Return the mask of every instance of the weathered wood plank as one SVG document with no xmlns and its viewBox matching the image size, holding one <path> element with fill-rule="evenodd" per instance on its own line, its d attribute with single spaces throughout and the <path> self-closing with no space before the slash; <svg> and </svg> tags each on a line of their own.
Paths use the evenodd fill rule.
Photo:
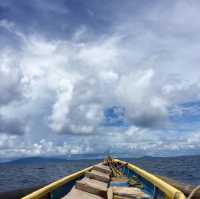
<svg viewBox="0 0 200 199">
<path fill-rule="evenodd" d="M 128 178 L 126 177 L 112 177 L 111 180 L 113 182 L 128 182 Z"/>
<path fill-rule="evenodd" d="M 111 168 L 110 170 L 109 166 L 106 166 L 101 163 L 100 164 L 94 165 L 93 170 L 94 170 L 105 173 L 110 175 L 111 173 Z"/>
<path fill-rule="evenodd" d="M 107 193 L 107 199 L 113 199 L 113 192 L 112 187 L 109 187 Z"/>
<path fill-rule="evenodd" d="M 109 175 L 98 171 L 93 170 L 90 172 L 86 172 L 85 175 L 86 177 L 97 180 L 108 183 L 110 180 L 110 176 Z"/>
<path fill-rule="evenodd" d="M 73 187 L 71 191 L 65 196 L 61 199 L 103 199 L 103 198 L 97 195 L 96 195 L 82 191 L 83 190 L 79 190 L 74 187 Z"/>
<path fill-rule="evenodd" d="M 115 195 L 121 196 L 124 197 L 139 198 L 147 198 L 150 197 L 139 189 L 138 188 L 126 187 L 112 187 L 113 193 Z"/>
<path fill-rule="evenodd" d="M 86 177 L 81 180 L 76 182 L 76 188 L 83 191 L 93 194 L 98 195 L 102 197 L 106 198 L 107 194 L 107 184 L 103 182 L 92 179 L 86 178 Z"/>
</svg>

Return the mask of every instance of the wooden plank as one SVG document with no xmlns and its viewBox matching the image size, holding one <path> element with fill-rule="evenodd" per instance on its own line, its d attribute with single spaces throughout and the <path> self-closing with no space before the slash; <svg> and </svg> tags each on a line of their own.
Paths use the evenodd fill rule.
<svg viewBox="0 0 200 199">
<path fill-rule="evenodd" d="M 110 175 L 111 173 L 111 168 L 110 170 L 109 166 L 106 166 L 101 163 L 100 164 L 94 165 L 93 170 L 99 171 Z"/>
<path fill-rule="evenodd" d="M 128 178 L 126 177 L 112 177 L 111 180 L 113 182 L 128 182 Z"/>
<path fill-rule="evenodd" d="M 86 177 L 81 180 L 76 182 L 76 188 L 83 191 L 93 194 L 98 195 L 102 197 L 106 198 L 107 194 L 107 184 L 103 182 L 92 179 L 86 178 Z"/>
<path fill-rule="evenodd" d="M 115 195 L 121 196 L 124 197 L 139 198 L 148 198 L 150 197 L 139 189 L 138 188 L 126 187 L 112 187 L 113 193 Z"/>
<path fill-rule="evenodd" d="M 113 195 L 113 199 L 133 199 L 133 197 L 128 197 L 115 195 L 114 197 Z M 136 197 L 135 199 L 137 199 Z"/>
<path fill-rule="evenodd" d="M 113 192 L 112 187 L 109 187 L 107 193 L 107 199 L 113 199 Z"/>
<path fill-rule="evenodd" d="M 85 175 L 86 177 L 97 180 L 108 183 L 110 180 L 110 176 L 109 175 L 98 171 L 93 170 L 90 172 L 86 172 Z"/>
<path fill-rule="evenodd" d="M 97 195 L 96 195 L 89 193 L 79 190 L 74 187 L 73 187 L 71 191 L 65 196 L 60 199 L 103 199 L 103 198 Z"/>
</svg>

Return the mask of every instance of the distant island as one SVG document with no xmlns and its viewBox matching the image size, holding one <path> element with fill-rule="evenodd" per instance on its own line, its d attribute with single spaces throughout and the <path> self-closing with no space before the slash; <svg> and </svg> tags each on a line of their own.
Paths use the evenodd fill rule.
<svg viewBox="0 0 200 199">
<path fill-rule="evenodd" d="M 26 157 L 10 160 L 1 161 L 0 163 L 22 164 L 26 164 L 39 163 L 37 162 L 44 163 L 57 163 L 61 162 L 61 163 L 65 162 L 83 160 L 100 160 L 104 159 L 107 155 L 103 154 L 73 154 L 75 155 L 65 156 L 61 156 L 45 157 L 39 156 L 35 157 Z M 180 159 L 185 158 L 200 158 L 200 155 L 194 155 L 186 156 L 188 155 L 182 156 L 167 157 L 149 156 L 140 156 L 142 157 L 133 156 L 126 154 L 116 154 L 112 157 L 123 159 L 143 159 L 147 160 L 150 159 L 150 160 L 154 159 L 158 159 L 165 158 L 163 159 L 171 158 L 169 159 L 176 158 Z"/>
</svg>

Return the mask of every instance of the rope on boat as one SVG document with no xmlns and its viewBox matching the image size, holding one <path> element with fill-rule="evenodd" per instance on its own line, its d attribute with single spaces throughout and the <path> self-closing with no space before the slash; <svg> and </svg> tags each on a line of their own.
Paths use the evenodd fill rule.
<svg viewBox="0 0 200 199">
<path fill-rule="evenodd" d="M 108 156 L 107 159 L 104 160 L 105 163 L 106 161 L 106 163 L 110 168 L 112 172 L 113 176 L 123 176 L 123 173 L 118 170 L 114 164 L 115 164 L 113 161 L 112 157 L 110 156 Z"/>
<path fill-rule="evenodd" d="M 128 185 L 132 187 L 136 187 L 142 189 L 144 188 L 143 184 L 139 181 L 138 177 L 136 176 L 129 177 L 129 170 L 126 170 L 128 171 L 126 175 L 124 172 L 126 171 L 124 169 L 128 166 L 128 163 L 120 164 L 116 164 L 113 160 L 111 156 L 108 156 L 107 159 L 104 160 L 104 164 L 105 162 L 110 168 L 112 172 L 112 176 L 115 177 L 124 178 L 122 177 L 127 177 L 127 181 Z"/>
<path fill-rule="evenodd" d="M 193 190 L 190 194 L 187 199 L 192 199 L 192 197 L 196 194 L 194 193 L 198 193 L 196 192 L 200 190 L 200 185 L 198 186 L 194 189 Z"/>
</svg>

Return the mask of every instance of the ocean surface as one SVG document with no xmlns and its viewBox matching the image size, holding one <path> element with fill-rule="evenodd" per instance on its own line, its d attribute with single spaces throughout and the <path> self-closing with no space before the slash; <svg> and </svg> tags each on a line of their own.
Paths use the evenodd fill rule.
<svg viewBox="0 0 200 199">
<path fill-rule="evenodd" d="M 36 159 L 32 161 L 19 161 L 8 163 L 0 163 L 0 192 L 4 192 L 9 191 L 37 186 L 49 183 L 55 180 L 86 167 L 94 164 L 101 160 L 79 160 L 57 161 L 49 160 L 43 161 Z M 200 184 L 200 156 L 186 156 L 184 157 L 163 158 L 153 157 L 148 157 L 133 159 L 128 158 L 123 160 L 131 162 L 137 165 L 146 170 L 158 175 L 166 176 L 179 181 L 189 184 L 196 185 Z"/>
</svg>

